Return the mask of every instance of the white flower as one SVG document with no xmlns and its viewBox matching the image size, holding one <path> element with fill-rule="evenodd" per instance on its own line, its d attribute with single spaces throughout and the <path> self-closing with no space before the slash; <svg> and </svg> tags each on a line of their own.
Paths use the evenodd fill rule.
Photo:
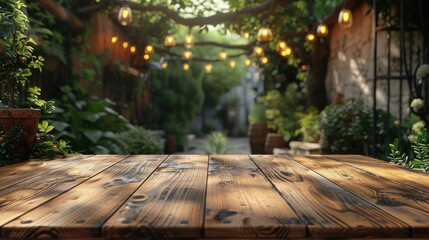
<svg viewBox="0 0 429 240">
<path fill-rule="evenodd" d="M 424 104 L 423 100 L 419 98 L 414 98 L 416 99 L 413 99 L 410 105 L 413 110 L 417 112 L 424 106 Z"/>
<path fill-rule="evenodd" d="M 416 136 L 415 136 L 411 134 L 411 135 L 408 136 L 408 138 L 411 143 L 415 143 L 416 141 Z"/>
<path fill-rule="evenodd" d="M 429 66 L 428 64 L 424 64 L 420 66 L 419 67 L 417 70 L 416 77 L 420 84 L 421 84 L 422 81 L 424 77 L 425 77 L 429 76 Z"/>
<path fill-rule="evenodd" d="M 419 121 L 419 122 L 414 123 L 412 127 L 412 131 L 418 133 L 416 132 L 420 132 L 425 126 L 425 123 L 423 121 Z"/>
</svg>

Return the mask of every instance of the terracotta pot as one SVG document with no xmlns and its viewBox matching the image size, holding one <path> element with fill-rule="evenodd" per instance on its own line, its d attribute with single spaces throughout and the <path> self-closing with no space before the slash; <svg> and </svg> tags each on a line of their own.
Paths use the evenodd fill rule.
<svg viewBox="0 0 429 240">
<path fill-rule="evenodd" d="M 267 125 L 263 123 L 256 123 L 258 124 L 253 124 L 249 125 L 248 132 L 249 141 L 252 155 L 253 154 L 264 154 L 265 152 L 265 141 L 268 130 Z"/>
<path fill-rule="evenodd" d="M 18 141 L 14 144 L 20 159 L 23 160 L 28 159 L 30 151 L 34 143 L 36 136 L 37 130 L 37 126 L 39 122 L 41 115 L 41 111 L 38 109 L 0 109 L 0 130 L 5 131 L 10 131 L 14 127 L 23 127 L 25 135 L 22 141 Z"/>
<path fill-rule="evenodd" d="M 273 154 L 273 149 L 276 148 L 285 148 L 287 147 L 287 143 L 286 143 L 281 135 L 277 133 L 268 133 L 265 140 L 265 153 L 268 154 Z"/>
</svg>

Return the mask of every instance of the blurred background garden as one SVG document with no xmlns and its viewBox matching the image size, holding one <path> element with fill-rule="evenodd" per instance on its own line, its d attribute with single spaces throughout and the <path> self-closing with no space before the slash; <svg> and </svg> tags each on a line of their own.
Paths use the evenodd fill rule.
<svg viewBox="0 0 429 240">
<path fill-rule="evenodd" d="M 363 154 L 426 171 L 429 165 L 429 151 L 425 127 L 428 122 L 429 22 L 423 11 L 429 3 L 421 0 L 328 0 L 324 1 L 308 0 L 182 0 L 130 1 L 104 0 L 81 1 L 71 0 L 3 0 L 0 4 L 0 64 L 1 98 L 0 135 L 0 160 L 3 165 L 15 159 L 55 157 L 72 153 L 93 154 L 144 154 L 204 153 L 214 154 L 235 153 L 274 154 L 291 153 L 296 154 L 329 153 Z M 10 108 L 41 108 L 37 137 L 23 149 L 17 146 L 27 135 L 27 129 L 11 123 Z"/>
</svg>

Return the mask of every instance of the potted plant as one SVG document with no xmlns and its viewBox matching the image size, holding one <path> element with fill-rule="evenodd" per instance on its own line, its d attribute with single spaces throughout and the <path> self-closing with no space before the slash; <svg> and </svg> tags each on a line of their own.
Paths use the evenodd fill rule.
<svg viewBox="0 0 429 240">
<path fill-rule="evenodd" d="M 264 154 L 265 152 L 264 147 L 265 143 L 265 139 L 268 132 L 268 128 L 266 122 L 265 111 L 266 109 L 264 105 L 260 104 L 255 104 L 251 110 L 248 117 L 249 122 L 248 135 L 251 151 L 252 154 Z"/>
<path fill-rule="evenodd" d="M 10 148 L 15 148 L 18 153 L 17 157 L 21 159 L 26 159 L 35 139 L 38 124 L 42 108 L 49 112 L 53 110 L 53 102 L 39 99 L 41 92 L 40 88 L 36 87 L 28 87 L 29 83 L 29 78 L 32 74 L 32 70 L 37 69 L 41 71 L 44 59 L 40 56 L 35 56 L 33 52 L 34 48 L 37 44 L 33 39 L 27 36 L 28 28 L 28 18 L 21 9 L 26 7 L 21 0 L 5 0 L 0 3 L 0 89 L 1 93 L 0 106 L 0 127 L 1 139 L 4 139 L 11 132 L 21 132 L 21 137 L 14 136 L 14 140 L 8 143 Z"/>
</svg>

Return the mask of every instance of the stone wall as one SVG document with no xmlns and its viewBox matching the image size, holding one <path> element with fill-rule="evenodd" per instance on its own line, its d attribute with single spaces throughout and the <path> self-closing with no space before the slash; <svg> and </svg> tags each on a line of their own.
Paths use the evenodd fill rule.
<svg viewBox="0 0 429 240">
<path fill-rule="evenodd" d="M 353 10 L 353 26 L 348 29 L 344 29 L 337 23 L 330 26 L 330 32 L 328 40 L 330 48 L 330 53 L 326 83 L 329 103 L 332 102 L 338 94 L 343 94 L 345 99 L 352 98 L 358 98 L 363 99 L 368 106 L 372 106 L 373 102 L 373 75 L 374 71 L 373 56 L 374 41 L 373 30 L 373 12 L 368 4 L 362 4 L 361 6 Z M 390 93 L 390 100 L 388 100 L 388 94 L 387 80 L 378 80 L 376 95 L 377 107 L 386 110 L 388 101 L 390 102 L 390 110 L 394 115 L 398 116 L 399 112 L 399 105 L 402 104 L 404 117 L 409 111 L 408 105 L 410 92 L 408 86 L 407 81 L 403 80 L 402 84 L 402 99 L 400 102 L 400 85 L 399 80 L 391 80 Z M 386 75 L 388 71 L 388 36 L 387 32 L 378 32 L 377 51 L 377 75 Z M 399 43 L 399 33 L 396 32 L 391 34 L 391 75 L 398 75 L 400 54 Z M 406 49 L 411 49 L 414 54 L 414 62 L 419 51 L 419 37 L 414 34 L 412 35 L 407 35 L 409 41 Z"/>
</svg>

